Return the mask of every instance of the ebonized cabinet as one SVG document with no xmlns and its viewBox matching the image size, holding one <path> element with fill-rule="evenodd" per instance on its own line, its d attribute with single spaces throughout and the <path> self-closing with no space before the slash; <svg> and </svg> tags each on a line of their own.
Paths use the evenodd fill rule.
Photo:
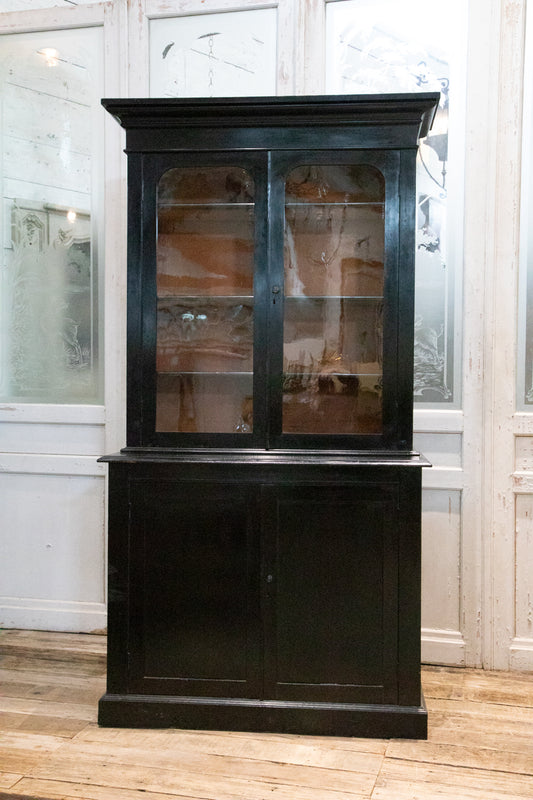
<svg viewBox="0 0 533 800">
<path fill-rule="evenodd" d="M 425 737 L 426 715 L 420 688 L 420 483 L 424 458 L 412 450 L 412 409 L 415 163 L 418 139 L 427 133 L 438 99 L 436 94 L 206 100 L 106 100 L 102 102 L 126 130 L 129 171 L 128 286 L 128 441 L 121 453 L 103 458 L 109 463 L 109 623 L 108 687 L 98 710 L 102 725 L 194 727 L 341 735 Z"/>
</svg>

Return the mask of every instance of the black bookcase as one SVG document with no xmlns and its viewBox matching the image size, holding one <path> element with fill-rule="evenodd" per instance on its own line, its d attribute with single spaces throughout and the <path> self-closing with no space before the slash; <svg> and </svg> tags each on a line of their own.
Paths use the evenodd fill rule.
<svg viewBox="0 0 533 800">
<path fill-rule="evenodd" d="M 100 725 L 162 726 L 386 737 L 425 737 L 427 722 L 420 685 L 420 508 L 422 456 L 412 451 L 414 265 L 417 143 L 428 132 L 439 98 L 435 94 L 179 100 L 103 100 L 103 104 L 125 129 L 128 164 L 128 366 L 127 445 L 120 453 L 103 457 L 109 464 L 109 619 L 108 686 L 99 708 Z"/>
</svg>

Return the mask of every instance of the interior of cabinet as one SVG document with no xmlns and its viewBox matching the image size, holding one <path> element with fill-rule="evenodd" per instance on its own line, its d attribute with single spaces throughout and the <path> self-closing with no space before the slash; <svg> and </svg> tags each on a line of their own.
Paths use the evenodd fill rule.
<svg viewBox="0 0 533 800">
<path fill-rule="evenodd" d="M 284 290 L 285 294 L 284 333 L 283 431 L 289 433 L 321 433 L 334 434 L 381 433 L 382 424 L 383 315 L 384 267 L 384 211 L 385 187 L 383 175 L 372 165 L 311 165 L 298 166 L 288 174 L 285 185 Z"/>
<path fill-rule="evenodd" d="M 283 329 L 282 428 L 284 433 L 339 434 L 382 433 L 382 412 L 384 252 L 385 229 L 384 220 L 385 181 L 381 172 L 371 165 L 312 165 L 292 168 L 285 180 L 284 244 Z M 254 261 L 254 181 L 247 170 L 234 166 L 172 168 L 164 173 L 157 186 L 157 383 L 156 430 L 163 432 L 249 432 L 253 429 Z"/>
<path fill-rule="evenodd" d="M 251 175 L 241 167 L 176 168 L 166 171 L 158 183 L 157 218 L 157 349 L 156 360 L 157 382 L 156 429 L 162 432 L 249 432 L 254 424 L 252 407 L 254 311 L 254 185 Z"/>
</svg>

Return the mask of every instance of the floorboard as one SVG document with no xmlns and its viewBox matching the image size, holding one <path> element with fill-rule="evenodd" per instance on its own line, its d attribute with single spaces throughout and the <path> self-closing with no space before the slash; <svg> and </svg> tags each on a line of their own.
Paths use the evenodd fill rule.
<svg viewBox="0 0 533 800">
<path fill-rule="evenodd" d="M 244 800 L 448 800 L 533 800 L 533 675 L 438 667 L 424 667 L 423 681 L 429 716 L 428 741 L 355 739 L 207 731 L 100 729 L 96 721 L 98 699 L 105 690 L 106 636 L 5 630 L 0 633 L 0 796 L 4 800 Z"/>
</svg>

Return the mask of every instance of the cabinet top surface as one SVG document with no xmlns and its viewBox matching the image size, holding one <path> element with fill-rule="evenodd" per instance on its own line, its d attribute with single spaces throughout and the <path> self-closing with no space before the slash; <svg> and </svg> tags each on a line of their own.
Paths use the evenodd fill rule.
<svg viewBox="0 0 533 800">
<path fill-rule="evenodd" d="M 149 127 L 210 126 L 235 126 L 308 125 L 407 125 L 418 124 L 418 138 L 424 137 L 430 129 L 439 99 L 439 93 L 406 93 L 402 94 L 360 95 L 332 95 L 219 98 L 164 98 L 102 99 L 102 105 L 126 130 Z"/>
<path fill-rule="evenodd" d="M 199 450 L 174 450 L 150 447 L 151 448 L 124 448 L 121 452 L 104 456 L 98 460 L 102 462 L 121 462 L 125 463 L 154 462 L 229 464 L 243 464 L 305 466 L 314 465 L 318 467 L 330 466 L 373 467 L 430 467 L 430 462 L 418 452 L 377 452 L 355 451 L 351 452 L 341 451 L 269 451 L 209 449 Z"/>
</svg>

